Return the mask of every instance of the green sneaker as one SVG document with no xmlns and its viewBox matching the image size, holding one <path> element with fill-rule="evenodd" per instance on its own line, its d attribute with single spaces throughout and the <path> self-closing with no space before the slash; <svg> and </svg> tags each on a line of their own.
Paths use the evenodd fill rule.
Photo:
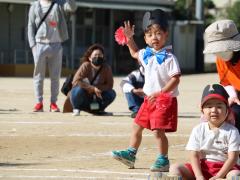
<svg viewBox="0 0 240 180">
<path fill-rule="evenodd" d="M 160 155 L 155 162 L 151 167 L 150 170 L 153 172 L 165 172 L 169 171 L 169 162 L 168 158 L 162 155 Z"/>
<path fill-rule="evenodd" d="M 135 156 L 130 154 L 128 150 L 123 150 L 119 151 L 112 151 L 112 157 L 117 160 L 121 162 L 130 168 L 134 168 L 134 165 L 136 158 Z"/>
</svg>

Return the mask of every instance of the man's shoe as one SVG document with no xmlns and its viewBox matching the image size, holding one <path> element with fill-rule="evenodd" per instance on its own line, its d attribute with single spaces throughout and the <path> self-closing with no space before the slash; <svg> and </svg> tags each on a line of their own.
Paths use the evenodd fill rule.
<svg viewBox="0 0 240 180">
<path fill-rule="evenodd" d="M 41 102 L 39 103 L 37 103 L 34 107 L 33 112 L 43 112 L 43 103 Z"/>
<path fill-rule="evenodd" d="M 112 151 L 112 157 L 117 160 L 124 164 L 130 168 L 134 168 L 134 165 L 136 158 L 133 154 L 132 156 L 128 150 L 123 150 L 121 151 Z"/>
<path fill-rule="evenodd" d="M 151 167 L 150 170 L 153 172 L 165 172 L 169 171 L 169 161 L 167 157 L 160 155 L 155 162 Z"/>
<path fill-rule="evenodd" d="M 131 118 L 135 118 L 137 116 L 137 112 L 133 112 L 132 111 Z"/>
<path fill-rule="evenodd" d="M 60 110 L 56 104 L 57 103 L 51 103 L 50 106 L 50 112 L 60 112 Z"/>
<path fill-rule="evenodd" d="M 72 117 L 73 116 L 80 116 L 80 110 L 78 109 L 73 109 Z"/>
<path fill-rule="evenodd" d="M 112 116 L 113 114 L 114 113 L 103 111 L 92 111 L 92 114 L 98 116 Z"/>
</svg>

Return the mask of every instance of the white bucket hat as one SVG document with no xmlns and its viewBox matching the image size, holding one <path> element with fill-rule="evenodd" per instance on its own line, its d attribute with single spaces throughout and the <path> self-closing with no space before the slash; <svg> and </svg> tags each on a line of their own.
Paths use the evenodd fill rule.
<svg viewBox="0 0 240 180">
<path fill-rule="evenodd" d="M 206 28 L 205 33 L 206 46 L 203 52 L 203 53 L 207 54 L 208 53 L 214 53 L 230 51 L 236 51 L 240 50 L 240 35 L 238 31 L 236 26 L 232 20 L 220 20 L 213 23 Z"/>
</svg>

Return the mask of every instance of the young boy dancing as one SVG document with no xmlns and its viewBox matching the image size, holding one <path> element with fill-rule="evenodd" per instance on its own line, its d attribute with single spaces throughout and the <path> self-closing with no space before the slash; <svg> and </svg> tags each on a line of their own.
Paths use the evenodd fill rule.
<svg viewBox="0 0 240 180">
<path fill-rule="evenodd" d="M 193 129 L 188 142 L 186 149 L 190 151 L 190 163 L 182 164 L 175 164 L 171 166 L 169 174 L 174 175 L 182 176 L 185 180 L 211 180 L 227 178 L 228 179 L 240 179 L 240 177 L 233 178 L 240 175 L 240 167 L 237 163 L 238 158 L 239 154 L 240 142 L 240 137 L 237 129 L 231 124 L 227 122 L 227 119 L 230 111 L 228 103 L 228 94 L 222 86 L 218 84 L 213 84 L 212 86 L 208 85 L 204 89 L 201 102 L 201 110 L 205 119 L 208 121 L 202 122 Z"/>
<path fill-rule="evenodd" d="M 168 49 L 165 45 L 168 35 L 168 23 L 167 14 L 163 11 L 159 9 L 150 12 L 146 12 L 143 18 L 143 23 L 144 37 L 145 41 L 148 46 L 144 49 L 138 50 L 138 49 L 133 39 L 134 30 L 134 26 L 131 26 L 130 22 L 124 22 L 124 33 L 128 40 L 127 45 L 130 51 L 131 56 L 139 61 L 138 63 L 143 64 L 145 71 L 145 82 L 143 90 L 146 95 L 139 111 L 134 121 L 129 146 L 126 150 L 112 152 L 113 157 L 131 168 L 134 167 L 137 151 L 141 143 L 142 137 L 142 133 L 145 128 L 152 130 L 156 139 L 158 150 L 158 154 L 157 159 L 150 169 L 152 171 L 169 171 L 168 146 L 168 140 L 164 132 L 175 132 L 177 129 L 177 104 L 178 86 L 180 79 L 180 69 L 176 58 Z"/>
</svg>

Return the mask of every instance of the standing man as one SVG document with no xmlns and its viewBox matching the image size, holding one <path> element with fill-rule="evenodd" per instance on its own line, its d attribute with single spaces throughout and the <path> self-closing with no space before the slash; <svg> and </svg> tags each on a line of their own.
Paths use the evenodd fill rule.
<svg viewBox="0 0 240 180">
<path fill-rule="evenodd" d="M 67 23 L 65 17 L 66 13 L 71 12 L 75 12 L 77 8 L 75 0 L 39 0 L 34 2 L 31 6 L 29 11 L 28 30 L 28 34 L 29 44 L 33 54 L 34 60 L 34 71 L 33 76 L 34 86 L 34 90 L 36 98 L 36 104 L 33 110 L 35 112 L 43 112 L 43 87 L 45 75 L 46 66 L 48 66 L 49 74 L 51 82 L 51 89 L 50 112 L 58 112 L 60 111 L 56 103 L 59 92 L 59 82 L 61 74 L 62 59 L 63 49 L 61 43 L 68 39 Z"/>
</svg>

